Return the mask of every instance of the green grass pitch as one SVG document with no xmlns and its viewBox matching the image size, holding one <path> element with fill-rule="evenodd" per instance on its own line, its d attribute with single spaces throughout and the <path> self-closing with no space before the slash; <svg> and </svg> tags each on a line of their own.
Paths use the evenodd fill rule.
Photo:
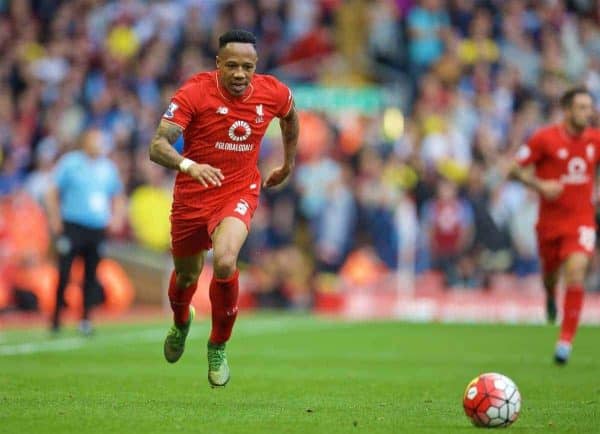
<svg viewBox="0 0 600 434">
<path fill-rule="evenodd" d="M 169 325 L 167 318 L 162 324 L 102 325 L 94 337 L 86 340 L 69 331 L 51 340 L 44 330 L 0 332 L 0 433 L 261 433 L 472 433 L 478 430 L 464 417 L 461 400 L 467 382 L 481 372 L 496 371 L 511 377 L 521 389 L 523 404 L 520 418 L 509 430 L 522 433 L 600 433 L 600 328 L 581 328 L 570 365 L 556 368 L 550 361 L 557 328 L 540 326 L 411 324 L 394 322 L 351 323 L 302 316 L 274 315 L 240 316 L 227 351 L 233 378 L 224 390 L 210 390 L 206 378 L 205 343 L 208 330 L 207 319 L 194 322 L 185 353 L 180 361 L 172 366 L 163 361 L 162 341 Z"/>
</svg>

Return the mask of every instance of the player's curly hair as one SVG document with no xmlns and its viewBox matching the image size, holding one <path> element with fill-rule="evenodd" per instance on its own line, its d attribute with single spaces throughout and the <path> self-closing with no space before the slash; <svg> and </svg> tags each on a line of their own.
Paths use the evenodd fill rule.
<svg viewBox="0 0 600 434">
<path fill-rule="evenodd" d="M 256 46 L 256 38 L 254 34 L 248 31 L 240 29 L 232 29 L 222 34 L 219 38 L 219 49 L 223 48 L 227 44 L 233 42 L 245 43 L 249 43 Z"/>
<path fill-rule="evenodd" d="M 582 94 L 589 95 L 593 100 L 594 98 L 591 92 L 584 86 L 577 86 L 567 90 L 560 98 L 560 106 L 563 108 L 567 108 L 571 107 L 574 99 L 577 95 Z"/>
</svg>

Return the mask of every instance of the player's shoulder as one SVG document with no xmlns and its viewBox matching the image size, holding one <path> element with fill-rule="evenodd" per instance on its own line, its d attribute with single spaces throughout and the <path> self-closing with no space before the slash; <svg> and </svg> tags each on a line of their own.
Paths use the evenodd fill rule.
<svg viewBox="0 0 600 434">
<path fill-rule="evenodd" d="M 210 83 L 215 81 L 215 71 L 204 71 L 195 74 L 189 78 L 189 81 L 191 81 L 195 83 Z"/>
<path fill-rule="evenodd" d="M 184 83 L 181 85 L 181 89 L 189 92 L 193 92 L 204 88 L 215 82 L 214 71 L 206 71 L 197 73 L 186 79 Z"/>
<path fill-rule="evenodd" d="M 185 83 L 201 83 L 206 82 L 212 79 L 214 75 L 214 71 L 202 71 L 194 74 L 188 77 L 185 81 Z"/>
<path fill-rule="evenodd" d="M 529 143 L 544 142 L 552 141 L 559 137 L 560 133 L 559 129 L 561 125 L 557 124 L 549 124 L 540 127 L 533 132 L 530 136 L 528 140 Z"/>
<path fill-rule="evenodd" d="M 540 137 L 552 137 L 556 136 L 560 129 L 560 124 L 554 123 L 555 124 L 550 124 L 544 125 L 538 128 L 534 133 L 534 135 L 536 135 Z"/>
<path fill-rule="evenodd" d="M 253 78 L 253 83 L 256 88 L 260 90 L 265 90 L 267 91 L 280 89 L 282 85 L 283 86 L 288 87 L 284 83 L 274 76 L 267 74 L 255 74 Z"/>
<path fill-rule="evenodd" d="M 84 161 L 85 157 L 83 151 L 79 150 L 73 150 L 65 153 L 59 158 L 54 169 L 60 173 L 63 173 L 75 170 L 79 170 L 78 169 Z"/>
<path fill-rule="evenodd" d="M 83 151 L 79 150 L 73 150 L 65 153 L 59 160 L 62 164 L 67 165 L 75 164 L 80 162 L 84 159 L 84 155 Z"/>
</svg>

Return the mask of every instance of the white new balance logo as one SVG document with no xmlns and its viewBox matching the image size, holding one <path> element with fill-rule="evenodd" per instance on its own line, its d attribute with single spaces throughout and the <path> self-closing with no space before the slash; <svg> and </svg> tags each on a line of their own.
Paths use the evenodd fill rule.
<svg viewBox="0 0 600 434">
<path fill-rule="evenodd" d="M 216 112 L 217 114 L 226 115 L 228 112 L 228 108 L 224 106 L 221 106 L 217 108 Z"/>
</svg>

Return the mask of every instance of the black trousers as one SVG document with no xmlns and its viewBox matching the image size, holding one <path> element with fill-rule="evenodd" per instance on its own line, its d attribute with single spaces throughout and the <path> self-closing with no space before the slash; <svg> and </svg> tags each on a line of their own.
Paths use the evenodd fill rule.
<svg viewBox="0 0 600 434">
<path fill-rule="evenodd" d="M 52 321 L 53 328 L 58 328 L 60 324 L 60 311 L 65 304 L 64 299 L 65 290 L 69 282 L 70 272 L 73 261 L 76 257 L 81 256 L 84 262 L 84 280 L 82 288 L 83 292 L 83 319 L 89 319 L 90 310 L 94 301 L 94 296 L 97 292 L 98 284 L 96 278 L 96 270 L 101 257 L 100 249 L 105 237 L 105 230 L 90 228 L 75 223 L 63 222 L 64 232 L 56 242 L 56 249 L 58 254 L 59 280 L 56 292 L 56 303 Z"/>
</svg>

